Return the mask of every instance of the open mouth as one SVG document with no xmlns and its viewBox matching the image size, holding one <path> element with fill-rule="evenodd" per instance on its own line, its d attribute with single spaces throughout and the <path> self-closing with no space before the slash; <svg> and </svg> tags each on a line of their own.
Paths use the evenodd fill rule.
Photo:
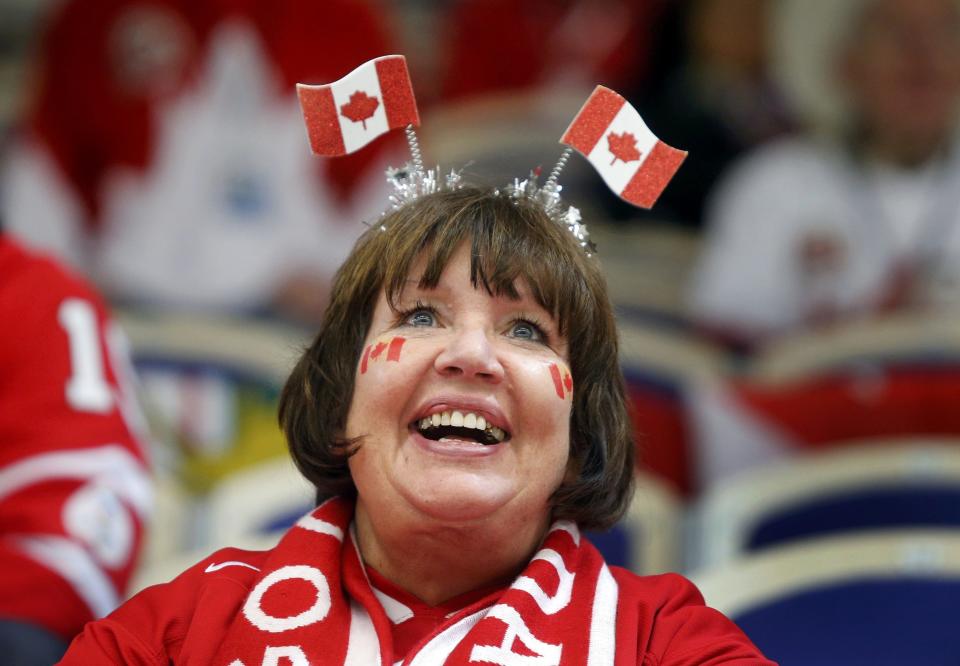
<svg viewBox="0 0 960 666">
<path fill-rule="evenodd" d="M 510 434 L 502 429 L 487 422 L 485 417 L 472 412 L 453 411 L 438 412 L 418 420 L 412 424 L 425 438 L 435 441 L 445 440 L 458 440 L 479 443 L 485 445 L 493 445 L 501 443 L 509 439 Z"/>
</svg>

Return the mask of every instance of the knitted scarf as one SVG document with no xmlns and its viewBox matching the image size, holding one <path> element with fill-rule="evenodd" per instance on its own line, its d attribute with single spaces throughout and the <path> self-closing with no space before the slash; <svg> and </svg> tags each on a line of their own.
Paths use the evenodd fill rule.
<svg viewBox="0 0 960 666">
<path fill-rule="evenodd" d="M 390 621 L 369 584 L 349 531 L 354 504 L 335 497 L 300 519 L 269 554 L 241 609 L 221 644 L 215 666 L 424 666 L 491 664 L 507 666 L 551 666 L 568 665 L 613 666 L 618 586 L 600 555 L 570 521 L 555 521 L 538 551 L 510 587 L 456 613 L 406 655 L 393 655 Z"/>
</svg>

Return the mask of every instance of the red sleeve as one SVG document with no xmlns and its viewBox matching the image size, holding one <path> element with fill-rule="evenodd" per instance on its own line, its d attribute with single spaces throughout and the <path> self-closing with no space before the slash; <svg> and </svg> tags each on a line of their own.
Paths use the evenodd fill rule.
<svg viewBox="0 0 960 666">
<path fill-rule="evenodd" d="M 106 618 L 89 624 L 72 642 L 59 666 L 87 666 L 91 664 L 143 665 L 148 666 L 176 663 L 213 664 L 218 649 L 229 628 L 237 616 L 266 553 L 246 551 L 229 548 L 214 553 L 170 582 L 150 587 L 137 594 Z M 244 566 L 222 566 L 226 562 L 245 562 Z"/>
<path fill-rule="evenodd" d="M 120 338 L 101 300 L 86 285 L 48 261 L 24 252 L 0 236 L 0 346 L 0 517 L 0 615 L 38 624 L 68 640 L 90 619 L 109 613 L 122 598 L 140 548 L 143 526 L 151 505 L 151 488 L 147 462 L 138 433 L 139 414 L 129 392 L 123 366 L 128 362 Z"/>
<path fill-rule="evenodd" d="M 700 593 L 690 581 L 676 574 L 640 578 L 616 568 L 614 570 L 627 604 L 620 608 L 628 616 L 619 619 L 618 624 L 636 621 L 638 628 L 638 666 L 777 666 L 773 661 L 767 660 L 734 623 L 719 612 L 706 606 Z M 641 599 L 640 603 L 634 604 L 631 599 Z"/>
</svg>

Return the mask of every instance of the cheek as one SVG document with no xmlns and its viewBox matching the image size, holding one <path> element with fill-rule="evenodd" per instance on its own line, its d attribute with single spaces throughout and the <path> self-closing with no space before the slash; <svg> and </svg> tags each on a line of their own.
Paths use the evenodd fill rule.
<svg viewBox="0 0 960 666">
<path fill-rule="evenodd" d="M 365 346 L 361 355 L 356 374 L 353 398 L 348 416 L 347 426 L 348 436 L 356 436 L 360 431 L 367 432 L 378 418 L 391 418 L 396 416 L 390 407 L 402 405 L 409 381 L 409 367 L 412 361 L 406 338 L 399 336 L 387 336 L 381 339 L 375 339 Z"/>
</svg>

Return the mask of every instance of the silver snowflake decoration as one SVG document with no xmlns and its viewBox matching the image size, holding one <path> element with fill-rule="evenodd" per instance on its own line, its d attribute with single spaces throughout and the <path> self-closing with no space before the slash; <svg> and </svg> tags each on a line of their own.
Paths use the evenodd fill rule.
<svg viewBox="0 0 960 666">
<path fill-rule="evenodd" d="M 535 201 L 542 205 L 546 213 L 553 221 L 569 230 L 588 257 L 597 251 L 596 245 L 589 238 L 589 233 L 585 224 L 581 224 L 581 213 L 576 207 L 566 205 L 560 197 L 561 186 L 555 183 L 540 187 L 537 172 L 533 170 L 526 180 L 514 179 L 513 183 L 505 188 L 507 195 L 516 200 L 523 198 Z"/>
<path fill-rule="evenodd" d="M 424 195 L 435 193 L 442 190 L 455 190 L 462 187 L 461 172 L 452 169 L 445 177 L 441 177 L 441 171 L 439 166 L 429 169 L 416 169 L 411 162 L 399 168 L 392 167 L 386 168 L 386 180 L 393 186 L 394 192 L 389 196 L 390 210 L 396 210 Z"/>
<path fill-rule="evenodd" d="M 581 214 L 577 208 L 565 204 L 560 196 L 561 187 L 555 181 L 540 188 L 538 172 L 532 171 L 526 180 L 516 178 L 504 188 L 495 190 L 495 194 L 504 194 L 515 200 L 524 199 L 535 201 L 541 205 L 551 220 L 569 230 L 588 257 L 597 251 L 595 244 L 590 240 L 586 225 L 581 224 Z M 463 186 L 461 171 L 452 170 L 443 178 L 439 166 L 429 169 L 418 169 L 410 162 L 399 168 L 389 167 L 386 171 L 386 179 L 393 187 L 393 193 L 389 196 L 390 206 L 384 214 L 398 209 L 424 195 L 459 189 Z M 381 223 L 380 230 L 387 230 Z"/>
</svg>

